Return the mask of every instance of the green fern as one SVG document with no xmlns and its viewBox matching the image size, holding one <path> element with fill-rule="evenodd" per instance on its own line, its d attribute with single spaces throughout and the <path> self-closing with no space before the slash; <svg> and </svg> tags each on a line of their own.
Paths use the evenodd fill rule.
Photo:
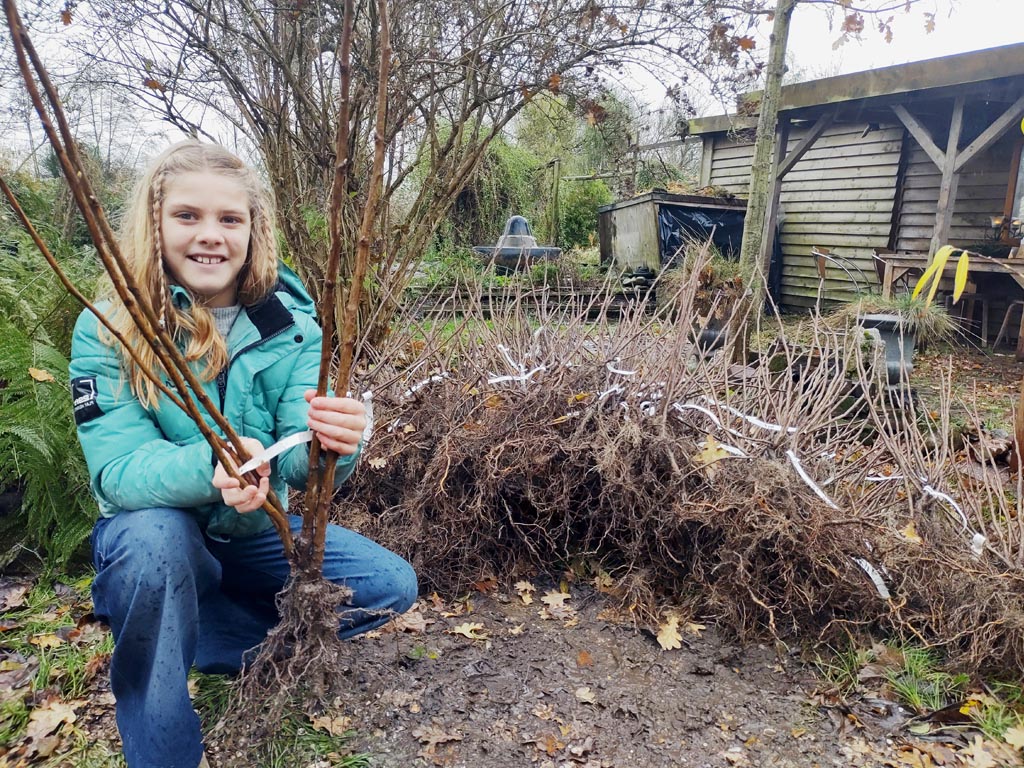
<svg viewBox="0 0 1024 768">
<path fill-rule="evenodd" d="M 0 486 L 21 488 L 23 495 L 19 514 L 24 518 L 28 544 L 42 548 L 58 565 L 66 562 L 87 535 L 96 516 L 95 504 L 90 494 L 87 469 L 78 444 L 68 388 L 68 362 L 56 349 L 32 342 L 23 331 L 6 318 L 0 318 L 0 335 L 4 340 L 4 350 L 0 358 L 0 464 Z M 30 367 L 53 376 L 53 381 L 37 381 L 28 372 Z"/>
<path fill-rule="evenodd" d="M 77 440 L 68 382 L 68 359 L 74 323 L 82 308 L 70 297 L 26 235 L 0 209 L 0 340 L 0 473 L 0 492 L 21 494 L 19 509 L 0 520 L 5 541 L 13 535 L 23 544 L 41 551 L 54 565 L 63 565 L 86 539 L 98 512 L 90 492 L 87 468 Z M 35 222 L 73 282 L 87 295 L 94 293 L 102 269 L 91 249 L 72 246 L 62 239 L 56 227 L 44 220 Z M 18 193 L 23 205 L 41 218 L 47 215 L 47 188 L 25 181 Z M 30 368 L 53 376 L 31 375 Z"/>
</svg>

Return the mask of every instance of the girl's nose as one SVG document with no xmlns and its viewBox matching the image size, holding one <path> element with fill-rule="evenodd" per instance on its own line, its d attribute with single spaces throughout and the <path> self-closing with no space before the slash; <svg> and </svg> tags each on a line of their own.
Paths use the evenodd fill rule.
<svg viewBox="0 0 1024 768">
<path fill-rule="evenodd" d="M 223 235 L 218 225 L 213 222 L 203 224 L 198 234 L 198 240 L 202 243 L 219 243 L 223 241 Z"/>
</svg>

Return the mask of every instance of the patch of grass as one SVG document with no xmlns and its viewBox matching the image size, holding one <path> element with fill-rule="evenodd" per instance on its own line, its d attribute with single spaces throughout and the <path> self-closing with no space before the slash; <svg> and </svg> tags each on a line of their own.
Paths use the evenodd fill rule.
<svg viewBox="0 0 1024 768">
<path fill-rule="evenodd" d="M 989 700 L 979 708 L 971 710 L 971 717 L 976 726 L 989 738 L 1001 742 L 1005 734 L 1012 727 L 1024 725 L 1024 717 L 1013 709 L 1002 702 Z"/>
<path fill-rule="evenodd" d="M 261 746 L 259 751 L 252 759 L 254 768 L 293 768 L 298 765 L 314 765 L 335 768 L 364 768 L 369 765 L 369 755 L 351 754 L 348 744 L 354 734 L 354 730 L 347 730 L 340 734 L 334 734 L 315 728 L 308 717 L 296 713 L 287 716 L 273 739 Z M 215 734 L 216 725 L 226 713 L 229 706 L 232 692 L 232 680 L 228 676 L 193 673 L 192 678 L 194 689 L 193 704 L 200 716 L 204 733 Z"/>
<path fill-rule="evenodd" d="M 92 740 L 89 735 L 76 729 L 73 733 L 73 742 L 70 748 L 64 747 L 63 751 L 53 756 L 41 764 L 42 768 L 64 768 L 69 765 L 78 768 L 125 768 L 126 762 L 124 757 L 120 750 L 112 748 L 110 742 L 97 742 Z"/>
<path fill-rule="evenodd" d="M 815 663 L 821 675 L 844 696 L 850 694 L 860 686 L 859 671 L 875 657 L 871 650 L 852 645 L 844 650 L 829 649 L 830 655 L 827 659 L 823 659 L 819 656 Z"/>
<path fill-rule="evenodd" d="M 940 669 L 938 656 L 932 650 L 911 646 L 903 646 L 899 650 L 902 655 L 902 667 L 886 672 L 886 678 L 893 691 L 903 703 L 920 715 L 935 711 L 962 699 L 970 680 L 968 675 L 961 673 L 951 674 Z"/>
<path fill-rule="evenodd" d="M 23 699 L 9 699 L 0 704 L 0 744 L 11 744 L 27 725 L 29 717 L 29 711 Z"/>
<path fill-rule="evenodd" d="M 842 327 L 855 324 L 858 316 L 865 314 L 890 314 L 899 316 L 903 320 L 905 331 L 914 334 L 918 344 L 945 342 L 952 342 L 961 335 L 957 323 L 942 306 L 932 303 L 927 303 L 921 298 L 913 299 L 908 295 L 902 295 L 887 299 L 877 295 L 866 295 L 855 301 L 838 307 L 828 315 L 828 323 L 834 327 Z"/>
<path fill-rule="evenodd" d="M 40 581 L 29 593 L 23 606 L 8 615 L 18 624 L 17 628 L 5 634 L 5 646 L 27 657 L 34 657 L 39 664 L 31 685 L 32 692 L 56 685 L 63 699 L 76 699 L 84 696 L 103 661 L 113 650 L 113 639 L 109 632 L 93 624 L 76 630 L 76 616 L 86 612 L 89 602 L 90 577 L 69 584 L 70 592 L 58 596 L 55 586 L 56 582 Z"/>
</svg>

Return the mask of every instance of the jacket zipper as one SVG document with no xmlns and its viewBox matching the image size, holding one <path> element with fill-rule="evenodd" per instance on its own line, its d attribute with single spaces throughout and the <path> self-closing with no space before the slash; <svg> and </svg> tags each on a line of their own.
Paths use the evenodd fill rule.
<svg viewBox="0 0 1024 768">
<path fill-rule="evenodd" d="M 219 410 L 223 413 L 225 404 L 227 379 L 227 365 L 217 375 L 216 382 L 219 398 Z"/>
<path fill-rule="evenodd" d="M 269 335 L 261 338 L 247 345 L 236 352 L 230 359 L 224 371 L 226 381 L 227 372 L 238 357 L 256 347 L 277 337 L 295 326 L 294 321 Z"/>
<path fill-rule="evenodd" d="M 269 335 L 252 342 L 239 350 L 230 358 L 227 364 L 217 375 L 216 380 L 218 393 L 220 402 L 219 408 L 223 414 L 225 405 L 227 386 L 227 378 L 231 366 L 239 356 L 260 345 L 275 338 L 296 325 L 294 321 Z"/>
</svg>

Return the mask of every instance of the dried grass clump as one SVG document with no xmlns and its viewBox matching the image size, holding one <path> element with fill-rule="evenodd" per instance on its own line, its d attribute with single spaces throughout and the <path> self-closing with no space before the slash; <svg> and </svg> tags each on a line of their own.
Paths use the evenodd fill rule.
<svg viewBox="0 0 1024 768">
<path fill-rule="evenodd" d="M 702 353 L 692 343 L 700 332 L 691 325 L 698 270 L 667 312 L 647 315 L 638 307 L 615 318 L 592 307 L 523 312 L 513 293 L 486 317 L 480 306 L 429 326 L 409 319 L 408 330 L 379 350 L 363 384 L 374 391 L 377 430 L 341 508 L 344 521 L 412 559 L 425 586 L 454 592 L 481 578 L 583 562 L 613 577 L 598 582 L 652 620 L 664 601 L 685 600 L 745 636 L 823 637 L 879 630 L 944 646 L 959 663 L 972 667 L 1015 669 L 1024 661 L 1024 551 L 1016 502 L 993 488 L 986 501 L 961 486 L 943 426 L 916 411 L 910 398 L 894 396 L 872 375 L 871 349 L 815 320 L 809 343 L 796 348 L 782 336 L 755 366 L 733 366 L 722 352 Z M 939 493 L 966 505 L 963 519 Z M 970 550 L 976 534 L 986 537 L 979 556 Z"/>
</svg>

